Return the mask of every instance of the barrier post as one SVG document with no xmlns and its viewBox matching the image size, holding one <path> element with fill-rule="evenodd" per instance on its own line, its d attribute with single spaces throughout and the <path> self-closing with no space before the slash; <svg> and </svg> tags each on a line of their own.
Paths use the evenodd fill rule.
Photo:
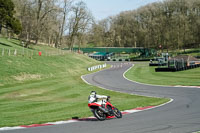
<svg viewBox="0 0 200 133">
<path fill-rule="evenodd" d="M 2 56 L 4 56 L 4 47 L 2 50 Z"/>
<path fill-rule="evenodd" d="M 14 55 L 15 57 L 17 54 L 17 50 L 15 48 Z"/>
<path fill-rule="evenodd" d="M 8 51 L 8 56 L 10 56 L 10 48 Z"/>
</svg>

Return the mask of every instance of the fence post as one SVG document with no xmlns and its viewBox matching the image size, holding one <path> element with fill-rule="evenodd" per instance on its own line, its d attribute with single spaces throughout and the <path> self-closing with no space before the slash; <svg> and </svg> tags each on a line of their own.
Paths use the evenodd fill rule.
<svg viewBox="0 0 200 133">
<path fill-rule="evenodd" d="M 10 56 L 10 48 L 8 51 L 8 56 Z"/>
<path fill-rule="evenodd" d="M 14 55 L 15 57 L 17 54 L 17 50 L 15 48 Z"/>
<path fill-rule="evenodd" d="M 4 56 L 4 47 L 2 50 L 2 56 Z"/>
</svg>

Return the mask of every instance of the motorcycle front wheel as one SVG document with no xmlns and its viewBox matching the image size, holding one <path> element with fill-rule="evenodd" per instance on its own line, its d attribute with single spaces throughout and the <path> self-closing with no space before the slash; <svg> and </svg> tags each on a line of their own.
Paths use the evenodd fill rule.
<svg viewBox="0 0 200 133">
<path fill-rule="evenodd" d="M 118 118 L 122 118 L 122 114 L 121 111 L 116 108 L 114 108 L 113 111 L 114 115 Z"/>
<path fill-rule="evenodd" d="M 94 109 L 93 114 L 94 112 L 94 115 L 98 120 L 103 121 L 106 119 L 106 114 L 99 109 Z"/>
</svg>

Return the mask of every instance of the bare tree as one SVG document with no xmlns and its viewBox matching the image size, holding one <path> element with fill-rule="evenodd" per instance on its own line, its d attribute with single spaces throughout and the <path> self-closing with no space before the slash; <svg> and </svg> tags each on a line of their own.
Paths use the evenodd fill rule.
<svg viewBox="0 0 200 133">
<path fill-rule="evenodd" d="M 55 5 L 55 0 L 36 0 L 35 6 L 36 5 L 35 9 L 36 19 L 35 35 L 35 44 L 37 44 L 39 39 L 40 39 L 40 36 L 43 30 L 44 30 L 43 27 L 45 25 L 45 21 L 48 14 L 52 13 L 53 11 L 57 11 L 57 7 Z"/>
<path fill-rule="evenodd" d="M 52 30 L 50 29 L 48 30 L 47 28 L 50 23 L 52 23 L 53 20 L 50 18 L 54 18 L 54 22 L 55 21 L 59 20 L 56 18 L 59 8 L 55 3 L 58 1 L 56 0 L 13 0 L 17 8 L 17 15 L 18 17 L 21 21 L 23 29 L 21 33 L 20 38 L 25 41 L 26 41 L 26 47 L 28 47 L 28 43 L 29 45 L 32 40 L 35 40 L 35 44 L 37 44 L 39 40 L 43 38 L 42 34 L 45 35 L 43 32 L 45 32 L 49 33 L 48 31 Z"/>
<path fill-rule="evenodd" d="M 87 30 L 89 25 L 91 24 L 92 20 L 92 16 L 87 8 L 86 4 L 85 3 L 81 1 L 81 2 L 76 3 L 75 6 L 72 7 L 72 12 L 73 14 L 70 19 L 69 26 L 69 46 L 71 50 L 73 49 L 75 38 L 79 36 L 79 38 L 81 38 L 82 40 L 83 36 L 82 36 Z M 80 48 L 80 45 L 79 46 Z"/>
</svg>

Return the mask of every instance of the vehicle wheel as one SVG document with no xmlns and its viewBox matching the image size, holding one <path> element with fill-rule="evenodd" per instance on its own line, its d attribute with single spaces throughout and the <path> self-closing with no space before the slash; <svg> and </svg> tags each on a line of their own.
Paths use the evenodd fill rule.
<svg viewBox="0 0 200 133">
<path fill-rule="evenodd" d="M 104 121 L 106 118 L 106 114 L 103 113 L 105 112 L 103 112 L 99 109 L 94 109 L 94 113 L 93 111 L 95 117 L 99 120 L 102 121 Z"/>
<path fill-rule="evenodd" d="M 114 115 L 118 118 L 122 118 L 122 114 L 121 111 L 116 108 L 113 109 Z"/>
</svg>

